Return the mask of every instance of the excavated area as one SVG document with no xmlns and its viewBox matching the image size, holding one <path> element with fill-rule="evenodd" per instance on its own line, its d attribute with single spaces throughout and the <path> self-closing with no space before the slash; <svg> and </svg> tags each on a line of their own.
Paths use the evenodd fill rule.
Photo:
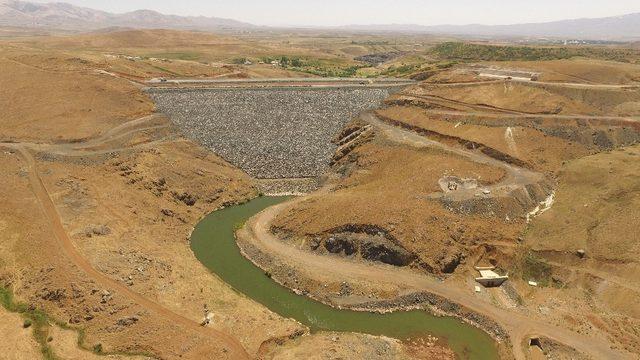
<svg viewBox="0 0 640 360">
<path fill-rule="evenodd" d="M 278 87 L 266 89 L 255 88 L 219 89 L 153 89 L 147 90 L 161 112 L 166 113 L 185 135 L 203 145 L 255 178 L 262 179 L 317 178 L 326 171 L 336 147 L 331 141 L 332 137 L 355 116 L 363 111 L 377 107 L 397 88 L 387 87 L 357 87 L 303 88 Z M 282 187 L 277 184 L 268 184 L 276 194 Z M 296 192 L 305 192 L 306 188 L 296 185 Z"/>
</svg>

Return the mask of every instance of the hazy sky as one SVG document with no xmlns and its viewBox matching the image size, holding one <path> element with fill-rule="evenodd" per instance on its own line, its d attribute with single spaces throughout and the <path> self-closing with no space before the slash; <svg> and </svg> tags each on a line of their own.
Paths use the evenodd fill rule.
<svg viewBox="0 0 640 360">
<path fill-rule="evenodd" d="M 152 9 L 166 14 L 187 15 L 200 15 L 231 18 L 260 25 L 324 25 L 408 23 L 426 25 L 480 23 L 485 24 L 504 24 L 546 21 L 587 17 L 604 17 L 636 12 L 640 12 L 640 0 L 434 0 L 267 0 L 56 0 L 58 1 L 118 13 L 141 9 Z M 40 2 L 51 2 L 48 0 L 34 0 Z"/>
</svg>

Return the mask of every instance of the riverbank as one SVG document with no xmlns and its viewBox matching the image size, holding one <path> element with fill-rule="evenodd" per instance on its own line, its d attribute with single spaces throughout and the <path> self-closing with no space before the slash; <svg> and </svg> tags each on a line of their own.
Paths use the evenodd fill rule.
<svg viewBox="0 0 640 360">
<path fill-rule="evenodd" d="M 449 309 L 468 309 L 471 314 L 478 314 L 494 322 L 509 335 L 510 343 L 504 342 L 500 354 L 506 358 L 526 359 L 528 350 L 524 348 L 531 338 L 547 338 L 556 343 L 575 349 L 579 349 L 596 358 L 611 358 L 618 355 L 622 358 L 630 358 L 623 353 L 609 347 L 606 341 L 577 333 L 535 317 L 525 309 L 503 307 L 477 296 L 471 290 L 462 288 L 451 281 L 440 281 L 410 269 L 382 264 L 374 264 L 348 260 L 340 257 L 315 254 L 284 242 L 274 236 L 270 230 L 271 222 L 279 213 L 299 200 L 290 203 L 273 206 L 260 213 L 250 220 L 238 234 L 241 242 L 249 242 L 260 249 L 260 252 L 269 254 L 276 259 L 272 262 L 274 271 L 267 274 L 273 277 L 284 272 L 294 279 L 287 283 L 280 279 L 288 287 L 300 290 L 301 295 L 306 290 L 300 284 L 314 284 L 317 289 L 304 294 L 321 298 L 325 293 L 337 298 L 343 293 L 350 296 L 351 303 L 362 304 L 363 301 L 353 301 L 364 295 L 372 299 L 391 299 L 413 293 L 426 292 L 443 298 L 450 302 Z M 430 303 L 437 304 L 429 294 L 408 303 Z M 300 280 L 307 278 L 313 279 L 313 283 Z M 349 302 L 339 304 L 344 308 Z M 475 318 L 464 316 L 468 321 Z M 387 304 L 398 305 L 392 301 Z M 362 293 L 363 288 L 369 293 Z"/>
<path fill-rule="evenodd" d="M 485 359 L 494 359 L 498 357 L 495 346 L 491 338 L 481 331 L 454 318 L 434 316 L 424 310 L 404 311 L 385 313 L 372 307 L 366 311 L 353 311 L 349 309 L 333 307 L 305 296 L 298 296 L 288 288 L 278 284 L 261 269 L 250 262 L 242 256 L 234 238 L 234 229 L 238 229 L 253 215 L 286 199 L 280 198 L 261 197 L 242 205 L 228 208 L 213 213 L 200 222 L 192 234 L 191 245 L 196 256 L 201 262 L 233 288 L 265 306 L 281 316 L 294 319 L 308 327 L 313 335 L 318 332 L 333 331 L 348 333 L 360 333 L 406 340 L 422 335 L 431 335 L 443 342 L 462 358 Z M 434 341 L 433 346 L 438 346 Z"/>
</svg>

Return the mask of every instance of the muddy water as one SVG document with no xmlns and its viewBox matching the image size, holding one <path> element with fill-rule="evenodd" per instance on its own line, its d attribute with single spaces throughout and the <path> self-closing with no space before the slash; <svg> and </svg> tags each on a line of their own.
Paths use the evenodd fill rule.
<svg viewBox="0 0 640 360">
<path fill-rule="evenodd" d="M 235 289 L 286 318 L 292 318 L 308 326 L 313 331 L 329 330 L 330 331 L 355 332 L 386 336 L 400 339 L 429 334 L 446 340 L 447 344 L 457 355 L 459 359 L 498 359 L 495 342 L 486 334 L 480 330 L 452 317 L 436 317 L 424 311 L 402 311 L 386 314 L 380 314 L 336 309 L 302 296 L 297 295 L 288 289 L 281 286 L 265 275 L 263 271 L 242 256 L 234 238 L 234 229 L 241 225 L 253 215 L 270 206 L 285 201 L 287 197 L 261 197 L 244 204 L 217 211 L 204 218 L 196 227 L 191 238 L 191 246 L 197 258 L 207 267 Z"/>
</svg>

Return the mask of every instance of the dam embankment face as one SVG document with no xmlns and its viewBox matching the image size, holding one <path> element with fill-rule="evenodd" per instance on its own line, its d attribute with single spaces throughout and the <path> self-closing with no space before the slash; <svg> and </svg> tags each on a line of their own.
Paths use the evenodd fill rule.
<svg viewBox="0 0 640 360">
<path fill-rule="evenodd" d="M 159 111 L 163 112 L 180 128 L 184 135 L 198 142 L 255 178 L 262 179 L 313 178 L 323 174 L 336 147 L 330 141 L 342 127 L 361 112 L 378 107 L 384 99 L 402 87 L 361 87 L 291 88 L 287 87 L 267 88 L 152 88 L 147 90 L 158 106 Z"/>
</svg>

